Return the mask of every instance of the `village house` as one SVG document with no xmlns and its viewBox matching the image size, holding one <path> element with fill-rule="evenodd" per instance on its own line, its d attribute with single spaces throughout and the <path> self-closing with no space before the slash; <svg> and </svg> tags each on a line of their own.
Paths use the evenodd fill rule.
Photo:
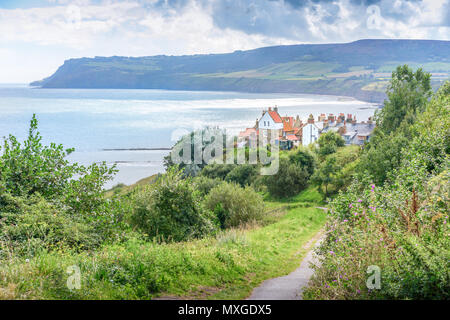
<svg viewBox="0 0 450 320">
<path fill-rule="evenodd" d="M 278 107 L 270 108 L 263 110 L 261 118 L 256 120 L 254 127 L 246 129 L 238 134 L 238 147 L 248 147 L 252 148 L 257 146 L 258 137 L 260 133 L 266 142 L 273 134 L 275 142 L 282 150 L 287 150 L 302 145 L 306 146 L 317 141 L 322 133 L 333 131 L 339 133 L 344 139 L 346 145 L 354 144 L 361 145 L 369 141 L 375 126 L 371 118 L 366 122 L 357 123 L 356 118 L 351 114 L 340 113 L 336 116 L 332 114 L 327 115 L 323 113 L 318 116 L 316 122 L 312 113 L 304 124 L 297 114 L 296 118 L 287 115 L 283 117 L 278 113 Z"/>
</svg>

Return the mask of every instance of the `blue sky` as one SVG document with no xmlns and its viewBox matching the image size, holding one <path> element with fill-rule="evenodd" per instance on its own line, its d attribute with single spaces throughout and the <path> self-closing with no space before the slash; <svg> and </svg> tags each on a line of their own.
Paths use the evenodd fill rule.
<svg viewBox="0 0 450 320">
<path fill-rule="evenodd" d="M 204 53 L 222 53 L 280 44 L 345 42 L 366 38 L 415 39 L 427 39 L 450 40 L 450 0 L 244 0 L 129 0 L 125 1 L 105 0 L 0 0 L 0 83 L 24 83 L 51 75 L 66 59 L 82 57 L 122 55 L 127 56 L 138 56 L 162 54 L 174 55 Z"/>
</svg>

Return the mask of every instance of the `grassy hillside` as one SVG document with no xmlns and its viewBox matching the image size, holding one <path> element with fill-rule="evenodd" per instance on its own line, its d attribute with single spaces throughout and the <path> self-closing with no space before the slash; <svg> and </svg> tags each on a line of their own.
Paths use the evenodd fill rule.
<svg viewBox="0 0 450 320">
<path fill-rule="evenodd" d="M 300 45 L 269 47 L 223 54 L 179 56 L 121 57 L 98 57 L 67 60 L 52 76 L 31 84 L 49 88 L 134 88 L 192 90 L 217 90 L 228 91 L 306 93 L 346 95 L 373 102 L 381 102 L 384 98 L 384 82 L 397 65 L 407 63 L 415 68 L 422 67 L 433 75 L 433 83 L 436 88 L 450 75 L 449 41 L 407 40 L 361 40 L 356 42 L 341 44 Z"/>
<path fill-rule="evenodd" d="M 213 237 L 177 243 L 163 244 L 133 240 L 120 244 L 109 245 L 98 251 L 81 253 L 61 252 L 44 252 L 26 262 L 23 258 L 13 258 L 0 265 L 0 299 L 148 299 L 161 297 L 171 298 L 241 299 L 248 296 L 254 288 L 264 280 L 289 273 L 294 270 L 310 248 L 306 244 L 324 225 L 326 216 L 323 211 L 315 208 L 315 202 L 308 202 L 307 208 L 303 206 L 287 208 L 284 203 L 270 202 L 277 210 L 271 210 L 264 226 L 252 226 L 224 231 Z M 67 275 L 65 271 L 72 265 L 80 265 L 81 277 L 81 289 L 71 291 L 66 287 Z M 321 199 L 320 195 L 311 188 L 298 196 L 298 200 Z"/>
</svg>

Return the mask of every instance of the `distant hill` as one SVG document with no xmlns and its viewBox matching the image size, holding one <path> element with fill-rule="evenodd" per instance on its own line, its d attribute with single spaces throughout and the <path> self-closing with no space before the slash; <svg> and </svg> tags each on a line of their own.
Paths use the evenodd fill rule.
<svg viewBox="0 0 450 320">
<path fill-rule="evenodd" d="M 360 40 L 351 43 L 335 44 L 311 44 L 267 47 L 245 51 L 236 51 L 232 53 L 176 56 L 120 57 L 103 57 L 72 59 L 66 61 L 53 75 L 40 81 L 35 81 L 30 85 L 48 88 L 118 88 L 227 91 L 296 93 L 330 94 L 351 96 L 363 100 L 373 102 L 380 102 L 385 98 L 384 90 L 393 69 L 400 64 L 407 64 L 415 68 L 422 67 L 433 75 L 432 82 L 435 87 L 450 77 L 450 41 L 424 40 Z"/>
</svg>

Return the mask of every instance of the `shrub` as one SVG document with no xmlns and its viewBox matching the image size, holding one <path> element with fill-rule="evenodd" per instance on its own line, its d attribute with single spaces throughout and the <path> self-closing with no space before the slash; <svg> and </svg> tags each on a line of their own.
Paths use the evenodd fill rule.
<svg viewBox="0 0 450 320">
<path fill-rule="evenodd" d="M 274 196 L 279 198 L 284 197 L 294 196 L 307 187 L 308 180 L 310 176 L 306 168 L 301 168 L 298 164 L 289 162 L 289 159 L 280 157 L 279 168 L 278 172 L 274 175 L 270 175 L 265 177 L 265 183 L 270 194 Z"/>
<path fill-rule="evenodd" d="M 319 147 L 317 151 L 320 157 L 324 157 L 328 155 L 336 152 L 338 148 L 344 146 L 345 142 L 343 138 L 337 133 L 332 131 L 328 131 L 327 133 L 321 134 L 317 142 L 318 142 Z"/>
<path fill-rule="evenodd" d="M 226 176 L 225 180 L 229 182 L 233 182 L 238 184 L 242 186 L 243 187 L 247 185 L 251 185 L 254 181 L 259 172 L 258 173 L 258 169 L 259 169 L 257 165 L 247 164 L 240 164 L 242 165 L 238 165 L 231 170 Z"/>
<path fill-rule="evenodd" d="M 154 184 L 143 187 L 134 194 L 132 199 L 133 211 L 130 219 L 131 224 L 139 229 L 150 237 L 156 237 L 160 240 L 169 240 L 180 241 L 204 236 L 214 231 L 211 213 L 204 209 L 201 204 L 199 195 L 194 189 L 191 178 L 183 179 L 182 171 L 178 171 L 174 168 L 169 168 L 168 172 L 160 177 Z"/>
<path fill-rule="evenodd" d="M 77 217 L 70 214 L 62 208 L 50 203 L 37 193 L 29 198 L 15 197 L 4 193 L 1 198 L 4 205 L 1 213 L 0 226 L 0 239 L 3 247 L 2 250 L 4 254 L 7 251 L 17 254 L 31 256 L 36 254 L 38 250 L 68 247 L 79 249 L 91 249 L 99 245 L 102 239 L 101 235 L 95 231 L 94 227 L 84 221 L 81 217 Z"/>
<path fill-rule="evenodd" d="M 210 191 L 212 189 L 223 182 L 221 179 L 215 178 L 211 178 L 204 176 L 198 176 L 193 179 L 194 190 L 195 189 L 200 195 L 201 196 L 206 196 Z"/>
<path fill-rule="evenodd" d="M 211 163 L 203 168 L 200 175 L 205 176 L 211 178 L 217 178 L 223 180 L 227 177 L 226 176 L 238 165 L 232 164 L 223 164 Z"/>
<path fill-rule="evenodd" d="M 264 216 L 264 206 L 262 197 L 257 193 L 255 192 L 253 188 L 248 186 L 243 188 L 236 184 L 224 182 L 211 190 L 205 199 L 205 206 L 216 214 L 222 228 L 237 227 L 255 221 L 261 221 Z"/>
</svg>

